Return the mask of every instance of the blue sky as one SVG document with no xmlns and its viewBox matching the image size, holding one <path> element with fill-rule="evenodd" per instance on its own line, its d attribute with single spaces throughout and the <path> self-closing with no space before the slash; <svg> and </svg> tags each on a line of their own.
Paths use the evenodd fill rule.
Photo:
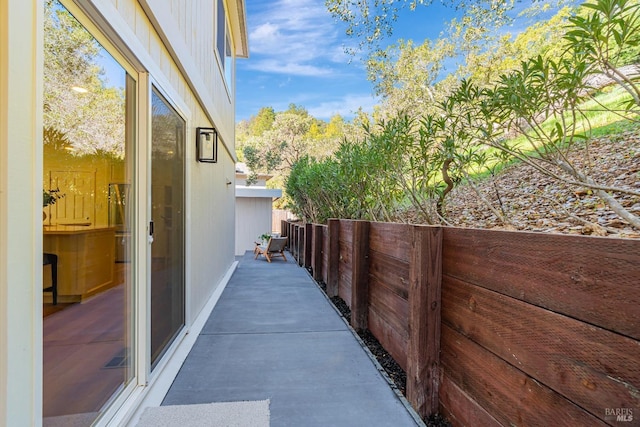
<svg viewBox="0 0 640 427">
<path fill-rule="evenodd" d="M 236 121 L 245 120 L 256 114 L 261 107 L 270 106 L 277 111 L 286 110 L 291 103 L 305 107 L 313 117 L 326 120 L 337 113 L 348 119 L 352 119 L 352 113 L 361 107 L 369 113 L 377 102 L 372 93 L 372 86 L 366 78 L 366 71 L 357 57 L 353 58 L 344 52 L 344 46 L 353 46 L 358 42 L 346 36 L 344 24 L 334 20 L 327 11 L 322 0 L 246 0 L 250 58 L 237 60 L 236 98 L 237 102 Z M 410 39 L 420 43 L 426 38 L 436 38 L 443 29 L 445 23 L 453 17 L 454 11 L 437 3 L 431 6 L 419 8 L 414 12 L 405 11 L 395 25 L 393 37 L 386 42 L 391 43 L 399 38 Z"/>
</svg>

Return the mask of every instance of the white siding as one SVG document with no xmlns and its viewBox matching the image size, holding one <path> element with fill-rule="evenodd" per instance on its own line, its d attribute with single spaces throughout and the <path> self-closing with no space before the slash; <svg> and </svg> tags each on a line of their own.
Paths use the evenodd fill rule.
<svg viewBox="0 0 640 427">
<path fill-rule="evenodd" d="M 235 166 L 234 141 L 234 102 L 229 96 L 215 56 L 214 31 L 214 2 L 197 0 L 88 0 L 77 2 L 139 73 L 147 73 L 168 95 L 187 121 L 186 161 L 187 203 L 187 265 L 188 325 L 196 317 L 234 263 L 235 221 L 235 194 L 233 185 L 226 184 L 234 179 Z M 40 426 L 42 415 L 42 318 L 40 307 L 42 303 L 42 225 L 40 191 L 42 180 L 42 2 L 34 0 L 0 0 L 0 425 Z M 226 146 L 219 145 L 219 160 L 217 164 L 196 163 L 195 158 L 195 130 L 197 126 L 217 127 Z M 144 171 L 146 159 L 140 157 L 138 165 Z M 267 221 L 258 235 L 271 228 Z M 141 217 L 138 224 L 145 224 L 146 218 Z M 149 141 L 137 141 L 142 147 Z"/>
<path fill-rule="evenodd" d="M 269 198 L 236 198 L 236 255 L 242 255 L 248 250 L 253 250 L 255 246 L 254 242 L 258 241 L 260 235 L 271 232 L 272 224 L 272 200 Z"/>
<path fill-rule="evenodd" d="M 37 141 L 42 141 L 42 30 L 40 26 L 43 5 L 38 1 L 22 1 L 0 0 L 0 426 L 36 426 L 41 423 L 42 408 L 41 389 L 42 361 L 42 315 L 38 308 L 42 303 L 42 270 L 34 267 L 42 263 L 42 233 L 41 202 L 39 190 L 42 177 L 42 148 L 38 149 Z"/>
<path fill-rule="evenodd" d="M 141 64 L 150 70 L 151 77 L 160 82 L 168 82 L 169 87 L 161 87 L 173 94 L 172 99 L 185 106 L 182 111 L 188 111 L 187 160 L 188 188 L 187 204 L 188 225 L 187 232 L 188 284 L 191 304 L 187 311 L 193 321 L 234 260 L 234 187 L 226 185 L 227 179 L 233 179 L 235 160 L 232 156 L 234 152 L 234 106 L 227 95 L 224 82 L 217 65 L 213 40 L 214 3 L 194 0 L 173 0 L 168 8 L 166 0 L 110 0 L 120 13 L 135 14 L 135 20 L 130 15 L 121 17 L 131 29 L 152 60 L 152 64 Z M 228 149 L 219 143 L 219 160 L 217 164 L 197 163 L 195 159 L 195 128 L 199 127 L 217 127 Z M 162 33 L 154 30 L 154 25 L 162 25 Z M 204 84 L 211 78 L 211 85 Z M 198 25 L 186 25 L 196 21 Z"/>
</svg>

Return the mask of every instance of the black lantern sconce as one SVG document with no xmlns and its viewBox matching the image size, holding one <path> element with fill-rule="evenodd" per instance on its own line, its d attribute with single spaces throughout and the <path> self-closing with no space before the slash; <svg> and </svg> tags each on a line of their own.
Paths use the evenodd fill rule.
<svg viewBox="0 0 640 427">
<path fill-rule="evenodd" d="M 196 127 L 196 138 L 197 158 L 198 162 L 217 163 L 217 149 L 218 135 L 215 128 Z"/>
</svg>

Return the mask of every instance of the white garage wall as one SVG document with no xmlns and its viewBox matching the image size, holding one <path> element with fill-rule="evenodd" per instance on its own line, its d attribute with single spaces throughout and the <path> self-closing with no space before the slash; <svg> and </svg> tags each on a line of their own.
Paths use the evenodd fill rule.
<svg viewBox="0 0 640 427">
<path fill-rule="evenodd" d="M 235 251 L 236 255 L 242 255 L 248 250 L 253 251 L 256 242 L 263 233 L 270 233 L 272 225 L 272 198 L 262 198 L 238 197 L 236 200 L 236 234 Z"/>
</svg>

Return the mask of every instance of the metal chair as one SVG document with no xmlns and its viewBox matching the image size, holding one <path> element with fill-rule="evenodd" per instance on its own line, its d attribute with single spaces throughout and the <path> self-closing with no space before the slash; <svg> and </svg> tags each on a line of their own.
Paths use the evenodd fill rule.
<svg viewBox="0 0 640 427">
<path fill-rule="evenodd" d="M 50 287 L 43 288 L 43 292 L 52 292 L 52 297 L 53 305 L 57 305 L 57 297 L 58 293 L 57 280 L 57 276 L 58 256 L 54 254 L 50 253 L 43 253 L 43 266 L 51 265 L 52 278 Z"/>
</svg>

